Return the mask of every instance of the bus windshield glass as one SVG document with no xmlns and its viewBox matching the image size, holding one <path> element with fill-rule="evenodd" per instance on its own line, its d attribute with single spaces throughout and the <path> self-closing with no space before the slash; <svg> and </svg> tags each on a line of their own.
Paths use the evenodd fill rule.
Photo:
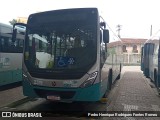
<svg viewBox="0 0 160 120">
<path fill-rule="evenodd" d="M 28 21 L 27 35 L 25 45 L 25 62 L 28 69 L 29 70 L 36 72 L 37 71 L 45 70 L 45 72 L 50 71 L 60 70 L 61 71 L 80 70 L 82 71 L 90 69 L 93 64 L 95 63 L 97 54 L 97 44 L 97 34 L 96 36 L 97 30 L 97 13 L 92 11 L 88 12 L 80 12 L 77 14 L 73 12 L 69 13 L 63 13 L 63 14 L 60 12 L 54 16 L 54 12 L 50 13 L 46 16 L 46 14 L 41 14 L 41 19 L 39 14 L 31 17 Z"/>
</svg>

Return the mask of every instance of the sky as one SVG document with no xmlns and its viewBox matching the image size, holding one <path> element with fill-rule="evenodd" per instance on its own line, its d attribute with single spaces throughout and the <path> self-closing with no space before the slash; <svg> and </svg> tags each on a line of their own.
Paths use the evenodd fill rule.
<svg viewBox="0 0 160 120">
<path fill-rule="evenodd" d="M 30 14 L 43 11 L 53 10 L 60 9 L 72 8 L 93 7 L 97 7 L 101 15 L 105 20 L 112 30 L 113 31 L 117 34 L 117 24 L 121 25 L 121 30 L 120 32 L 121 38 L 149 38 L 151 25 L 152 25 L 152 33 L 154 33 L 160 29 L 160 13 L 159 15 L 160 9 L 160 0 L 1 0 L 0 15 L 0 23 L 4 23 L 9 24 L 9 21 L 18 17 L 28 17 L 29 15 Z"/>
</svg>

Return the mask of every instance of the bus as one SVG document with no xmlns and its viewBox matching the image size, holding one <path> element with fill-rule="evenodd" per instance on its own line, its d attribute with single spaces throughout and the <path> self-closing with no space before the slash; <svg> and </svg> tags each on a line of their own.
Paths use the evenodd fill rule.
<svg viewBox="0 0 160 120">
<path fill-rule="evenodd" d="M 12 42 L 12 32 L 13 26 L 1 23 L 0 24 L 0 87 L 13 83 L 19 82 L 22 81 L 22 57 L 24 34 L 24 30 L 20 28 L 16 28 L 18 29 L 17 35 L 17 37 L 15 41 L 16 42 Z"/>
<path fill-rule="evenodd" d="M 144 71 L 144 46 L 142 46 L 141 49 L 141 71 Z"/>
<path fill-rule="evenodd" d="M 120 77 L 120 73 L 122 67 L 117 54 L 107 54 L 107 43 L 109 42 L 109 38 L 114 38 L 110 36 L 109 28 L 102 17 L 100 17 L 97 8 L 74 8 L 70 9 L 65 9 L 49 11 L 31 14 L 28 19 L 27 24 L 18 23 L 13 26 L 19 25 L 26 26 L 25 41 L 24 45 L 23 62 L 23 95 L 34 98 L 45 98 L 49 100 L 61 102 L 87 101 L 89 102 L 98 101 L 105 96 L 106 92 L 110 90 L 113 82 Z M 12 36 L 16 36 L 16 32 L 14 32 Z"/>
<path fill-rule="evenodd" d="M 155 34 L 150 37 L 151 38 L 147 40 L 144 45 L 143 49 L 143 53 L 142 55 L 143 59 L 143 63 L 141 63 L 143 67 L 142 68 L 144 75 L 148 78 L 150 78 L 157 88 L 158 90 L 159 95 L 160 93 L 160 48 L 159 50 L 160 42 L 160 30 L 158 30 Z"/>
</svg>

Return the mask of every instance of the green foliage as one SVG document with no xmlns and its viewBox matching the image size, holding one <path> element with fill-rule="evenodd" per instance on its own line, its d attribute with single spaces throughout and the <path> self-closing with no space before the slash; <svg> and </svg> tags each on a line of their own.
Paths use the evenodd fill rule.
<svg viewBox="0 0 160 120">
<path fill-rule="evenodd" d="M 114 47 L 112 48 L 108 48 L 107 51 L 107 56 L 111 55 L 116 54 L 116 51 Z"/>
<path fill-rule="evenodd" d="M 8 22 L 12 25 L 13 25 L 18 22 L 16 19 L 14 19 Z"/>
<path fill-rule="evenodd" d="M 111 54 L 115 54 L 116 52 L 115 48 L 108 48 L 108 53 Z"/>
</svg>

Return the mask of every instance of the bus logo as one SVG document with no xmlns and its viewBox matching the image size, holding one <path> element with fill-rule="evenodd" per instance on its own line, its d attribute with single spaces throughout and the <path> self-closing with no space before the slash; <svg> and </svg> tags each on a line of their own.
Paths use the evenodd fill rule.
<svg viewBox="0 0 160 120">
<path fill-rule="evenodd" d="M 8 58 L 0 58 L 0 68 L 5 68 L 10 66 L 10 59 Z"/>
</svg>

